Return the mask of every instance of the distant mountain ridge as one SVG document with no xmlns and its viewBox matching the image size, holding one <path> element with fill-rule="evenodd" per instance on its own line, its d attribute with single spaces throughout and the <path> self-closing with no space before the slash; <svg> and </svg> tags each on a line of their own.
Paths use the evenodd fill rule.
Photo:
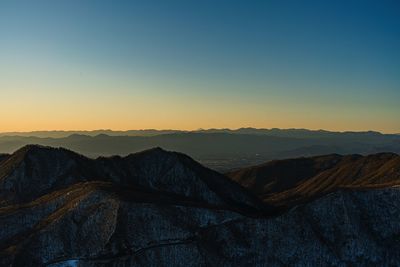
<svg viewBox="0 0 400 267">
<path fill-rule="evenodd" d="M 317 130 L 301 129 L 293 128 L 289 129 L 269 128 L 260 128 L 245 127 L 236 129 L 223 128 L 219 129 L 215 128 L 194 130 L 181 130 L 167 129 L 163 130 L 151 129 L 129 130 L 120 131 L 107 129 L 91 130 L 80 131 L 68 130 L 41 131 L 19 132 L 0 132 L 0 136 L 21 136 L 30 137 L 53 138 L 61 138 L 76 134 L 79 135 L 95 136 L 103 134 L 111 136 L 152 136 L 165 134 L 182 133 L 221 133 L 244 134 L 262 134 L 275 136 L 294 137 L 325 137 L 335 135 L 393 135 L 391 134 L 385 134 L 375 131 L 345 131 L 341 132 L 337 131 Z"/>
<path fill-rule="evenodd" d="M 93 136 L 74 134 L 60 138 L 50 138 L 15 136 L 6 136 L 0 137 L 0 153 L 12 153 L 27 144 L 35 144 L 56 147 L 64 147 L 80 153 L 86 156 L 92 157 L 118 155 L 123 156 L 155 147 L 161 147 L 167 150 L 177 151 L 189 155 L 203 164 L 219 171 L 225 171 L 252 165 L 260 164 L 269 160 L 290 158 L 302 156 L 306 157 L 333 153 L 342 154 L 360 154 L 364 155 L 385 152 L 400 153 L 400 135 L 387 135 L 374 132 L 366 132 L 358 133 L 350 132 L 344 133 L 318 132 L 298 130 L 275 130 L 281 135 L 240 133 L 212 132 L 188 132 L 159 134 L 151 136 L 112 136 L 105 134 L 100 134 Z M 246 133 L 252 130 L 246 129 Z"/>
</svg>

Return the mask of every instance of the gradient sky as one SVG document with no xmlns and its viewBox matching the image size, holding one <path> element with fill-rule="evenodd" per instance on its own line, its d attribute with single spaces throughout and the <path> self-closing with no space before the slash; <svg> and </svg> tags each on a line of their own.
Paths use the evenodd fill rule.
<svg viewBox="0 0 400 267">
<path fill-rule="evenodd" d="M 40 1 L 1 0 L 0 5 L 0 131 L 20 131 L 66 129 L 74 130 L 111 129 L 172 128 L 177 129 L 258 127 L 303 128 L 337 130 L 376 130 L 386 132 L 400 132 L 400 1 L 285 1 L 184 0 L 178 1 L 94 1 L 88 0 Z"/>
</svg>

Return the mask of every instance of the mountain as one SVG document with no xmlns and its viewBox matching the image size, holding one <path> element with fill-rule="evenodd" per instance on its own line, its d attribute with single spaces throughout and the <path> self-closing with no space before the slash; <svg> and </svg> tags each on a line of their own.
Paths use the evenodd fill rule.
<svg viewBox="0 0 400 267">
<path fill-rule="evenodd" d="M 243 209 L 256 211 L 259 207 L 264 207 L 257 198 L 243 190 L 241 186 L 215 171 L 205 168 L 187 156 L 179 153 L 168 152 L 160 148 L 156 148 L 123 157 L 116 156 L 109 158 L 102 157 L 95 159 L 90 159 L 66 149 L 29 145 L 20 149 L 8 157 L 0 166 L 0 202 L 6 205 L 32 201 L 55 190 L 59 190 L 80 182 L 102 181 L 122 186 L 138 188 L 149 191 L 170 193 L 180 197 L 186 197 L 212 205 L 226 205 L 235 204 L 235 207 L 242 205 Z"/>
<path fill-rule="evenodd" d="M 296 134 L 292 136 L 277 136 L 266 134 L 222 133 L 175 133 L 150 136 L 113 136 L 102 134 L 91 136 L 76 134 L 61 138 L 48 138 L 13 136 L 6 136 L 0 137 L 0 153 L 11 153 L 28 144 L 36 144 L 55 147 L 65 147 L 89 157 L 108 156 L 116 155 L 125 156 L 131 153 L 137 152 L 155 147 L 161 147 L 167 150 L 177 151 L 189 155 L 203 164 L 216 170 L 225 172 L 232 169 L 255 165 L 274 159 L 281 159 L 304 156 L 312 156 L 335 153 L 342 154 L 361 154 L 365 155 L 382 152 L 389 152 L 400 153 L 400 135 L 385 135 L 373 132 L 357 133 L 315 133 L 307 137 L 304 131 L 292 131 Z M 291 131 L 287 130 L 288 135 Z"/>
<path fill-rule="evenodd" d="M 170 152 L 157 148 L 122 157 L 90 159 L 68 150 L 30 145 L 22 148 L 0 162 L 0 266 L 47 266 L 51 267 L 70 266 L 298 266 L 396 266 L 400 264 L 400 220 L 400 189 L 391 183 L 386 183 L 391 178 L 380 176 L 386 187 L 376 188 L 373 177 L 383 174 L 395 174 L 398 164 L 395 154 L 382 154 L 369 157 L 331 155 L 318 158 L 293 160 L 289 163 L 274 162 L 277 177 L 282 170 L 291 183 L 297 183 L 286 167 L 294 167 L 302 171 L 302 180 L 312 181 L 310 177 L 340 165 L 344 169 L 336 174 L 344 175 L 359 166 L 362 170 L 358 172 L 364 188 L 356 187 L 336 190 L 285 211 L 276 209 L 260 201 L 244 188 L 220 174 L 206 168 L 181 153 Z M 378 165 L 383 167 L 382 171 L 375 171 Z M 283 190 L 281 185 L 276 191 Z"/>
<path fill-rule="evenodd" d="M 71 135 L 80 135 L 95 136 L 103 134 L 111 136 L 152 136 L 165 134 L 184 133 L 221 133 L 238 134 L 261 135 L 267 135 L 281 137 L 308 138 L 326 138 L 342 136 L 345 137 L 351 137 L 351 136 L 359 138 L 361 137 L 370 138 L 378 137 L 383 135 L 387 136 L 391 136 L 396 134 L 384 134 L 374 131 L 359 131 L 361 132 L 347 131 L 342 132 L 334 131 L 320 130 L 298 129 L 288 129 L 270 128 L 272 129 L 246 127 L 246 128 L 231 129 L 225 128 L 217 129 L 217 128 L 193 130 L 181 130 L 167 129 L 165 130 L 149 129 L 117 131 L 107 129 L 86 131 L 42 131 L 20 132 L 6 132 L 0 133 L 0 136 L 13 136 L 30 137 L 53 138 L 60 138 L 67 137 Z"/>
<path fill-rule="evenodd" d="M 356 155 L 341 156 L 337 154 L 307 158 L 300 158 L 284 160 L 277 160 L 256 166 L 242 169 L 227 173 L 227 176 L 241 184 L 256 194 L 267 203 L 279 206 L 292 206 L 329 193 L 341 189 L 347 189 L 352 188 L 363 189 L 373 187 L 392 187 L 400 184 L 400 156 L 393 153 L 380 153 L 366 156 Z"/>
<path fill-rule="evenodd" d="M 151 129 L 135 130 L 119 131 L 115 131 L 107 129 L 102 130 L 82 131 L 62 131 L 64 130 L 56 131 L 41 131 L 19 132 L 6 132 L 0 133 L 0 137 L 3 136 L 10 136 L 29 137 L 52 138 L 62 138 L 67 137 L 71 135 L 78 135 L 95 136 L 99 135 L 104 134 L 111 136 L 152 136 L 157 135 L 174 133 L 183 132 L 178 130 L 161 130 Z"/>
</svg>

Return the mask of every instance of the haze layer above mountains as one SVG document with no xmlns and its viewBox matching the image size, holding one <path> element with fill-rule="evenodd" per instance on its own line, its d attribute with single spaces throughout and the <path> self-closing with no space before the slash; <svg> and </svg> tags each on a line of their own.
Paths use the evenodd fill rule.
<svg viewBox="0 0 400 267">
<path fill-rule="evenodd" d="M 220 129 L 201 130 L 189 132 L 169 130 L 147 130 L 116 132 L 104 130 L 85 132 L 51 132 L 9 133 L 0 134 L 0 153 L 11 153 L 23 146 L 29 144 L 37 144 L 56 147 L 64 147 L 78 152 L 86 156 L 91 157 L 118 155 L 125 155 L 154 147 L 161 147 L 169 150 L 181 152 L 189 155 L 209 167 L 221 171 L 227 171 L 237 168 L 259 164 L 271 160 L 307 156 L 312 156 L 335 153 L 340 154 L 360 154 L 364 155 L 382 152 L 389 152 L 400 153 L 400 135 L 390 134 L 383 134 L 376 132 L 344 132 L 314 131 L 302 129 L 263 129 L 244 128 L 236 130 Z"/>
</svg>

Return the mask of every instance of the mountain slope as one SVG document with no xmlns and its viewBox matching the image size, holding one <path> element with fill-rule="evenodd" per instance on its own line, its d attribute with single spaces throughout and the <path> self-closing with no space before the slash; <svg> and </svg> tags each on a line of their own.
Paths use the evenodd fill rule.
<svg viewBox="0 0 400 267">
<path fill-rule="evenodd" d="M 6 160 L 9 156 L 8 154 L 0 154 L 0 165 L 2 161 Z"/>
<path fill-rule="evenodd" d="M 55 192 L 51 195 L 20 207 L 16 210 L 9 208 L 0 208 L 0 223 L 3 227 L 0 236 L 0 266 L 24 266 L 208 266 L 397 266 L 400 262 L 398 237 L 400 233 L 400 192 L 398 188 L 377 189 L 363 192 L 339 191 L 274 218 L 249 218 L 233 211 L 209 206 L 199 206 L 189 202 L 173 202 L 168 196 L 156 198 L 143 194 L 138 196 L 132 192 L 125 194 L 111 185 L 90 183 L 85 185 L 79 184 L 62 192 Z"/>
<path fill-rule="evenodd" d="M 211 204 L 220 205 L 232 205 L 241 206 L 248 211 L 255 211 L 266 208 L 256 197 L 244 190 L 241 186 L 215 171 L 205 168 L 187 156 L 177 153 L 165 151 L 159 148 L 149 150 L 123 157 L 99 158 L 95 160 L 89 159 L 66 149 L 45 147 L 30 145 L 15 152 L 5 161 L 0 166 L 0 199 L 2 203 L 14 204 L 31 201 L 52 191 L 64 188 L 79 182 L 92 181 L 101 181 L 113 183 L 122 186 L 128 186 L 161 192 L 167 192 L 188 197 Z"/>
<path fill-rule="evenodd" d="M 90 180 L 98 176 L 96 167 L 91 160 L 65 149 L 59 149 L 30 145 L 22 148 L 11 155 L 4 161 L 0 165 L 0 200 L 4 203 L 12 203 L 29 202 L 49 192 L 78 182 Z"/>
<path fill-rule="evenodd" d="M 320 172 L 333 167 L 341 160 L 341 156 L 333 154 L 334 155 L 321 156 L 309 158 L 300 158 L 284 160 L 276 160 L 252 167 L 240 169 L 232 172 L 227 173 L 227 176 L 253 191 L 259 196 L 268 192 L 274 193 L 283 191 L 291 188 L 300 182 L 304 180 L 312 177 Z"/>
<path fill-rule="evenodd" d="M 331 155 L 308 158 L 302 158 L 269 162 L 264 164 L 227 173 L 227 176 L 248 188 L 255 193 L 266 202 L 276 205 L 294 205 L 342 188 L 352 188 L 363 189 L 373 187 L 383 187 L 400 185 L 400 156 L 392 153 L 381 153 L 367 156 L 355 155 L 344 156 L 336 155 Z"/>
<path fill-rule="evenodd" d="M 311 159 L 299 159 L 284 163 L 278 162 L 267 164 L 270 168 L 279 168 L 273 173 L 277 176 L 282 172 L 290 184 L 310 181 L 320 173 L 328 172 L 337 173 L 338 177 L 355 169 L 355 173 L 345 179 L 346 183 L 363 185 L 338 189 L 283 212 L 261 202 L 239 185 L 225 177 L 202 166 L 184 154 L 169 152 L 157 148 L 123 157 L 89 159 L 68 150 L 36 146 L 28 146 L 16 152 L 0 163 L 0 194 L 2 201 L 0 208 L 0 266 L 18 267 L 29 266 L 47 266 L 51 267 L 70 266 L 90 267 L 97 266 L 121 267 L 138 266 L 394 266 L 400 265 L 400 188 L 389 182 L 397 172 L 398 156 L 393 154 L 382 154 L 369 157 L 355 156 L 347 157 L 333 155 Z M 294 179 L 286 170 L 291 167 L 303 174 L 302 179 Z M 284 187 L 278 184 L 269 188 L 285 193 Z M 385 188 L 373 187 L 378 184 L 385 183 Z"/>
</svg>

